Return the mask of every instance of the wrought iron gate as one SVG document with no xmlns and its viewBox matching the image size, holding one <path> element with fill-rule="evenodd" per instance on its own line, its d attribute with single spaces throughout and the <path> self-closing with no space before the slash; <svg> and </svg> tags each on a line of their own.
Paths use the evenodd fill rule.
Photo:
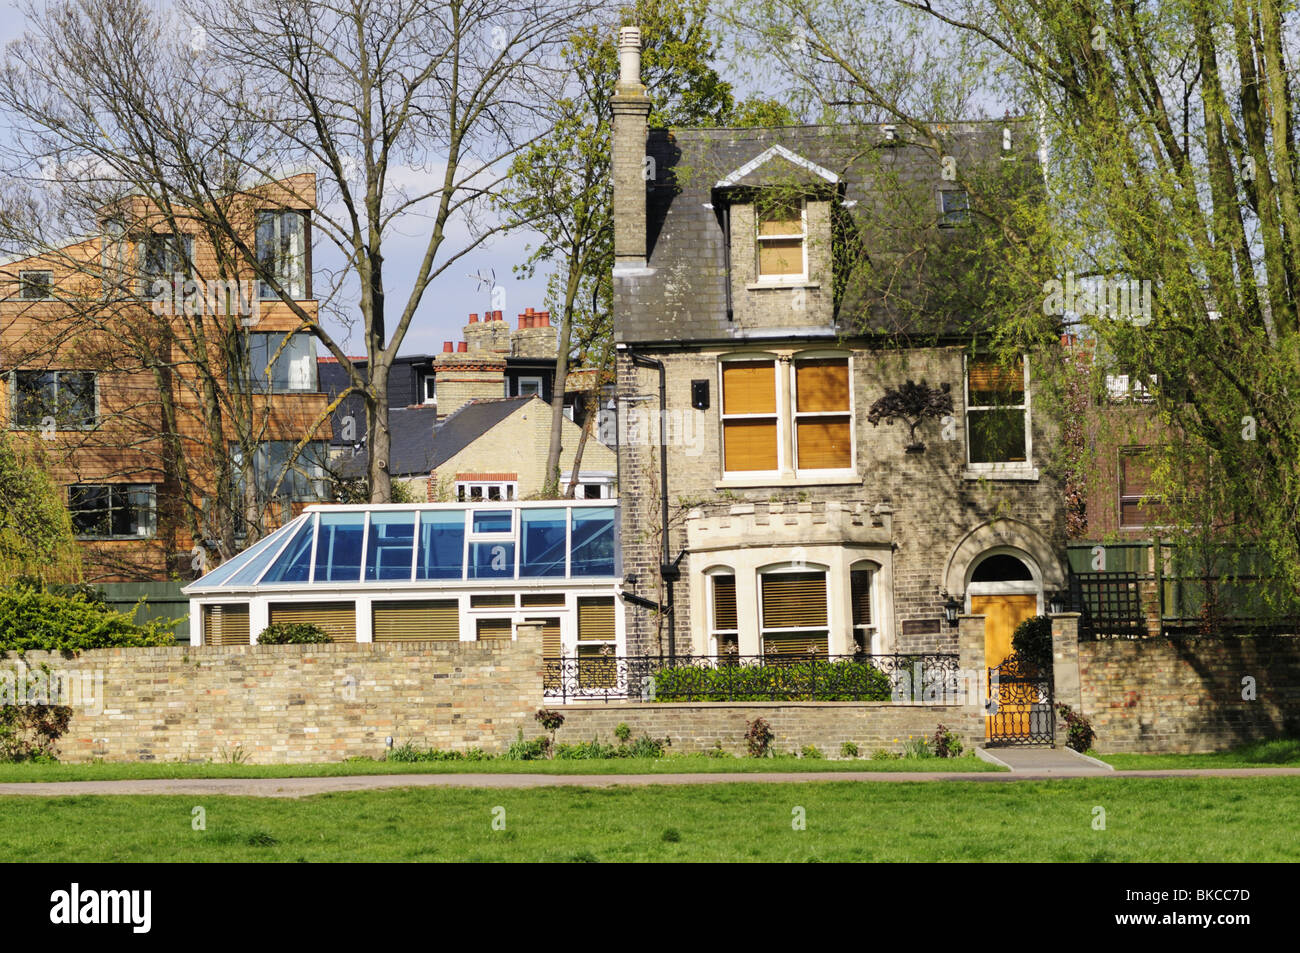
<svg viewBox="0 0 1300 953">
<path fill-rule="evenodd" d="M 1014 652 L 1000 664 L 988 670 L 989 680 L 987 730 L 987 745 L 992 746 L 1029 745 L 1055 745 L 1055 720 L 1052 671 L 1050 665 L 1045 669 L 1030 665 Z"/>
</svg>

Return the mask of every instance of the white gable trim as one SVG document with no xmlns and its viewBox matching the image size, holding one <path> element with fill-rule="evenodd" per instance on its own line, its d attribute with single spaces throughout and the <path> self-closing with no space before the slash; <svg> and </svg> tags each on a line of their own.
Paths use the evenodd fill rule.
<svg viewBox="0 0 1300 953">
<path fill-rule="evenodd" d="M 773 158 L 778 156 L 806 169 L 833 184 L 838 183 L 838 176 L 826 169 L 797 154 L 784 146 L 778 144 L 769 148 L 716 183 L 715 189 L 732 186 Z"/>
</svg>

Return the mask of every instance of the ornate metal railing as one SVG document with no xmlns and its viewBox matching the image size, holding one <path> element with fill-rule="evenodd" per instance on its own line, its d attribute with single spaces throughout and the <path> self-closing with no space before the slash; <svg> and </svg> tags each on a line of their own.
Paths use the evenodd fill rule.
<svg viewBox="0 0 1300 953">
<path fill-rule="evenodd" d="M 544 661 L 544 696 L 552 703 L 631 701 L 678 702 L 705 701 L 883 701 L 954 704 L 968 688 L 962 684 L 957 654 L 832 655 L 686 656 L 623 656 L 595 654 Z"/>
<path fill-rule="evenodd" d="M 1032 745 L 1055 745 L 1054 683 L 1051 664 L 1041 667 L 1030 663 L 1014 652 L 997 666 L 988 669 L 989 696 L 986 738 L 989 746 Z"/>
</svg>

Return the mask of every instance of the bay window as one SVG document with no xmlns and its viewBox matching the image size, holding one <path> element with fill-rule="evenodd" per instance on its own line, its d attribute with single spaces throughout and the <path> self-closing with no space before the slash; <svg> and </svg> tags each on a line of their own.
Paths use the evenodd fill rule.
<svg viewBox="0 0 1300 953">
<path fill-rule="evenodd" d="M 736 596 L 735 575 L 728 573 L 713 573 L 708 577 L 711 585 L 710 637 L 713 643 L 713 653 L 722 656 L 737 653 L 739 636 Z"/>
</svg>

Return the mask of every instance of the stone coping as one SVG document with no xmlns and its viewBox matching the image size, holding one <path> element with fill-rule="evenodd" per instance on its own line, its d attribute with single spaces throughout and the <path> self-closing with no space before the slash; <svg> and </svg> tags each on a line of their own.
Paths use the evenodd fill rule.
<svg viewBox="0 0 1300 953">
<path fill-rule="evenodd" d="M 612 701 L 608 703 L 547 703 L 552 707 L 562 711 L 652 710 L 667 711 L 695 708 L 721 709 L 726 708 L 805 708 L 926 709 L 940 711 L 965 709 L 969 706 L 957 703 L 947 704 L 916 702 L 872 701 L 779 701 L 764 700 L 760 701 L 693 701 L 671 702 L 624 702 Z"/>
</svg>

